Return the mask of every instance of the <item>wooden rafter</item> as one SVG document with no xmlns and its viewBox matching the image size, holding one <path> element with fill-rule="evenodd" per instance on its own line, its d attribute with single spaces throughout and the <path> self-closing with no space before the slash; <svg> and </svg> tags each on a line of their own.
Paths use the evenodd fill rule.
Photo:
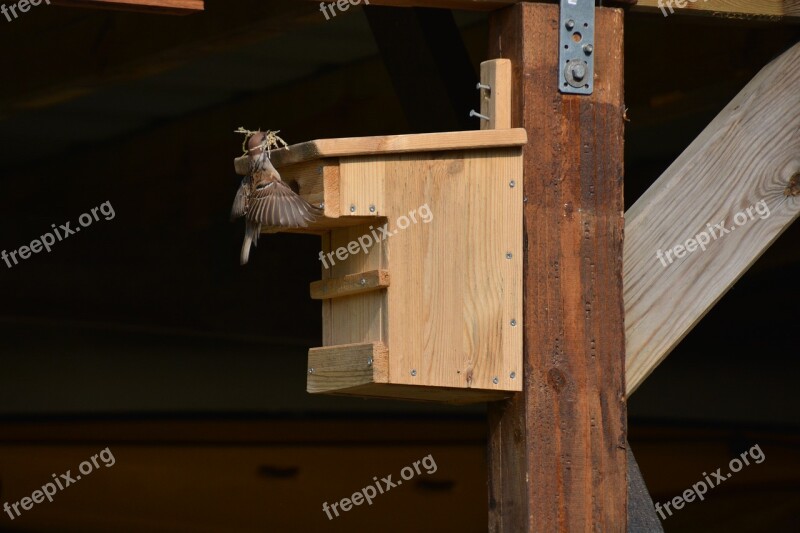
<svg viewBox="0 0 800 533">
<path fill-rule="evenodd" d="M 676 161 L 626 213 L 626 241 L 624 265 L 627 352 L 627 392 L 631 394 L 654 369 L 773 242 L 800 214 L 800 91 L 800 43 L 762 70 L 716 118 Z M 705 250 L 671 252 L 668 258 L 666 252 L 704 232 L 709 235 Z M 753 313 L 770 302 L 753 302 Z M 725 235 L 716 225 L 724 220 Z"/>
<path fill-rule="evenodd" d="M 677 7 L 678 3 L 684 3 L 672 0 L 674 8 L 674 15 L 709 15 L 733 18 L 752 18 L 778 20 L 785 19 L 800 23 L 800 0 L 699 0 L 694 2 L 687 0 L 684 8 Z M 370 5 L 378 5 L 402 7 L 426 7 L 489 11 L 512 5 L 523 0 L 371 0 Z M 658 0 L 639 0 L 633 10 L 648 12 L 661 12 Z M 632 1 L 618 3 L 632 4 Z M 661 4 L 666 4 L 668 0 L 663 0 Z"/>
</svg>

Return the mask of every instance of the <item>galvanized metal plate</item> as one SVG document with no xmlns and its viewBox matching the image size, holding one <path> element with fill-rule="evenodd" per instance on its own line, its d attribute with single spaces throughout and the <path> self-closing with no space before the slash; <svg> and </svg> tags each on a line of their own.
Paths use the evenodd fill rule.
<svg viewBox="0 0 800 533">
<path fill-rule="evenodd" d="M 595 10 L 595 0 L 560 0 L 559 83 L 559 89 L 562 93 L 573 94 L 593 94 L 594 71 Z"/>
</svg>

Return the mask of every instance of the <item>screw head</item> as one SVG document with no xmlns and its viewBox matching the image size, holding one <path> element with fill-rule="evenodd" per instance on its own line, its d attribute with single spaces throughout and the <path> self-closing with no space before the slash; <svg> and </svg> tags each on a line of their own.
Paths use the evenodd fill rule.
<svg viewBox="0 0 800 533">
<path fill-rule="evenodd" d="M 416 369 L 412 369 L 410 373 L 410 374 L 412 374 L 410 375 L 415 377 L 417 374 L 417 373 Z"/>
<path fill-rule="evenodd" d="M 356 210 L 356 206 L 353 204 L 351 204 L 350 208 L 350 212 L 355 212 Z"/>
<path fill-rule="evenodd" d="M 314 372 L 314 368 L 312 367 L 313 368 L 309 368 L 308 371 L 309 374 L 313 374 Z"/>
<path fill-rule="evenodd" d="M 320 209 L 324 209 L 325 205 L 324 203 L 320 203 L 319 206 Z"/>
<path fill-rule="evenodd" d="M 576 63 L 570 67 L 572 75 L 574 79 L 579 81 L 583 80 L 586 76 L 587 72 L 586 66 L 582 63 Z"/>
<path fill-rule="evenodd" d="M 571 30 L 575 27 L 575 23 L 574 20 L 570 19 L 565 24 L 566 28 L 570 30 Z"/>
<path fill-rule="evenodd" d="M 373 365 L 373 358 L 369 358 L 367 362 L 368 367 Z"/>
<path fill-rule="evenodd" d="M 511 252 L 507 252 L 506 254 L 506 258 L 510 260 L 511 259 L 513 258 L 513 254 Z"/>
<path fill-rule="evenodd" d="M 512 371 L 510 374 L 510 378 L 513 379 L 515 379 L 516 375 L 516 373 Z"/>
<path fill-rule="evenodd" d="M 365 278 L 361 278 L 359 282 L 359 283 L 361 286 L 365 286 L 367 282 Z"/>
<path fill-rule="evenodd" d="M 495 376 L 492 381 L 494 385 L 499 383 L 499 380 L 497 376 Z"/>
<path fill-rule="evenodd" d="M 369 207 L 369 211 L 372 213 L 373 213 L 377 210 L 376 209 L 374 205 L 370 205 Z"/>
<path fill-rule="evenodd" d="M 517 325 L 517 321 L 514 319 L 512 319 L 510 323 L 510 324 L 512 327 L 516 327 Z"/>
<path fill-rule="evenodd" d="M 583 46 L 583 50 L 587 55 L 591 55 L 593 52 L 593 45 L 591 44 L 586 44 Z"/>
<path fill-rule="evenodd" d="M 516 186 L 516 183 L 513 179 L 512 181 L 510 181 L 509 185 L 512 189 L 513 188 Z"/>
</svg>

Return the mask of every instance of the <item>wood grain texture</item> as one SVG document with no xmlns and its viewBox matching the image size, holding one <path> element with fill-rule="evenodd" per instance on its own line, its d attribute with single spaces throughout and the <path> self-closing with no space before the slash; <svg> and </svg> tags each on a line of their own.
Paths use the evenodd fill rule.
<svg viewBox="0 0 800 533">
<path fill-rule="evenodd" d="M 512 74 L 511 63 L 507 58 L 486 61 L 481 63 L 481 84 L 490 86 L 490 89 L 480 89 L 481 108 L 480 113 L 491 118 L 489 121 L 481 120 L 481 129 L 487 129 L 491 130 L 511 128 L 511 106 Z"/>
<path fill-rule="evenodd" d="M 375 270 L 358 274 L 351 274 L 341 278 L 320 280 L 310 284 L 310 290 L 311 298 L 321 300 L 330 299 L 388 288 L 390 284 L 390 277 L 388 271 L 384 270 Z"/>
<path fill-rule="evenodd" d="M 522 388 L 522 151 L 520 147 L 493 148 L 342 157 L 337 168 L 342 217 L 320 219 L 319 224 L 341 223 L 323 236 L 324 277 L 311 288 L 315 297 L 325 297 L 320 288 L 329 287 L 338 294 L 323 301 L 323 338 L 326 347 L 357 343 L 382 343 L 389 349 L 390 387 L 369 383 L 337 392 L 344 394 L 395 397 L 464 403 L 496 400 Z M 385 279 L 365 280 L 365 288 L 387 288 L 381 291 L 353 287 L 369 272 L 386 272 Z M 310 161 L 285 167 L 298 169 L 295 175 L 306 175 L 305 166 L 316 164 Z M 375 208 L 369 224 L 358 213 L 370 212 Z"/>
<path fill-rule="evenodd" d="M 800 215 L 800 198 L 787 195 L 792 179 L 800 173 L 800 50 L 799 43 L 762 70 L 627 212 L 626 244 L 624 266 L 627 351 L 627 390 L 631 394 L 654 369 L 773 242 Z M 671 262 L 657 257 L 658 251 L 666 251 L 704 232 L 709 233 L 708 223 L 715 235 L 722 232 L 715 225 L 721 222 L 729 233 L 710 239 L 706 250 L 699 249 Z M 747 221 L 739 227 L 733 218 L 750 207 L 752 216 L 744 215 Z"/>
<path fill-rule="evenodd" d="M 325 301 L 330 309 L 330 322 L 323 322 L 323 334 L 330 339 L 331 346 L 345 344 L 371 342 L 380 342 L 388 346 L 387 317 L 388 308 L 386 291 L 373 291 L 368 293 L 344 297 Z M 368 253 L 340 254 L 346 258 L 341 259 L 335 255 L 329 260 L 333 262 L 329 269 L 322 268 L 334 279 L 374 270 L 389 270 L 386 243 L 381 240 L 376 242 L 368 249 Z M 323 248 L 324 254 L 334 253 L 338 250 L 347 248 L 350 243 L 357 242 L 359 238 L 372 233 L 372 228 L 381 224 L 375 218 L 372 223 L 334 229 L 330 232 L 329 249 Z"/>
<path fill-rule="evenodd" d="M 331 390 L 340 391 L 367 384 L 388 382 L 388 349 L 381 343 L 361 343 L 309 349 L 307 391 L 311 393 L 319 393 Z"/>
<path fill-rule="evenodd" d="M 530 135 L 524 158 L 525 209 L 524 343 L 525 389 L 512 400 L 489 406 L 489 530 L 493 532 L 586 531 L 625 531 L 627 491 L 626 414 L 624 391 L 624 334 L 622 284 L 623 207 L 623 18 L 621 9 L 597 8 L 596 87 L 592 96 L 561 95 L 558 91 L 558 6 L 522 3 L 491 15 L 489 56 L 509 58 L 513 63 L 512 126 L 526 128 Z"/>
<path fill-rule="evenodd" d="M 386 240 L 392 284 L 388 292 L 391 381 L 399 384 L 509 390 L 521 390 L 522 236 L 522 187 L 509 185 L 512 180 L 521 185 L 522 161 L 520 148 L 499 149 L 397 156 L 386 163 L 386 197 L 391 237 Z M 417 223 L 410 223 L 403 229 L 403 219 L 416 211 Z M 423 219 L 423 205 L 430 214 L 428 222 Z"/>
<path fill-rule="evenodd" d="M 166 14 L 187 14 L 204 11 L 204 0 L 51 0 L 51 4 L 68 7 L 75 7 L 99 9 L 109 9 L 131 11 L 139 11 Z"/>
<path fill-rule="evenodd" d="M 288 151 L 282 150 L 272 154 L 272 161 L 277 168 L 306 161 L 328 157 L 339 157 L 364 155 L 395 154 L 415 152 L 457 150 L 515 146 L 523 146 L 527 141 L 527 135 L 524 129 L 514 129 L 494 131 L 466 131 L 386 136 L 362 137 L 315 140 L 290 146 Z"/>
<path fill-rule="evenodd" d="M 798 10 L 800 1 L 796 0 L 694 0 L 686 0 L 686 7 L 678 7 L 676 0 L 672 0 L 674 14 L 665 6 L 667 16 L 675 16 L 696 14 L 717 16 L 725 18 L 761 19 L 776 20 L 797 18 L 800 14 Z M 663 13 L 657 0 L 637 0 L 636 10 Z M 663 0 L 662 4 L 666 5 L 667 0 Z"/>
</svg>

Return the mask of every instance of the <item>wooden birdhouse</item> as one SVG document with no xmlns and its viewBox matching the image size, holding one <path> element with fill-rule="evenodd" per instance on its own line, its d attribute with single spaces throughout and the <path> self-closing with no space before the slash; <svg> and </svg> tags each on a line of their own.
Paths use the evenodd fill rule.
<svg viewBox="0 0 800 533">
<path fill-rule="evenodd" d="M 487 128 L 498 124 L 506 128 L 427 134 L 315 140 L 272 153 L 272 161 L 284 180 L 311 204 L 324 208 L 324 217 L 302 232 L 322 235 L 321 279 L 310 285 L 311 298 L 323 301 L 323 346 L 309 350 L 307 392 L 464 403 L 497 400 L 522 389 L 522 146 L 528 141 L 525 130 L 508 128 L 509 91 L 505 76 L 511 77 L 509 62 L 500 60 L 484 65 L 482 98 Z M 240 158 L 236 164 L 239 174 L 247 172 L 247 158 Z"/>
</svg>

